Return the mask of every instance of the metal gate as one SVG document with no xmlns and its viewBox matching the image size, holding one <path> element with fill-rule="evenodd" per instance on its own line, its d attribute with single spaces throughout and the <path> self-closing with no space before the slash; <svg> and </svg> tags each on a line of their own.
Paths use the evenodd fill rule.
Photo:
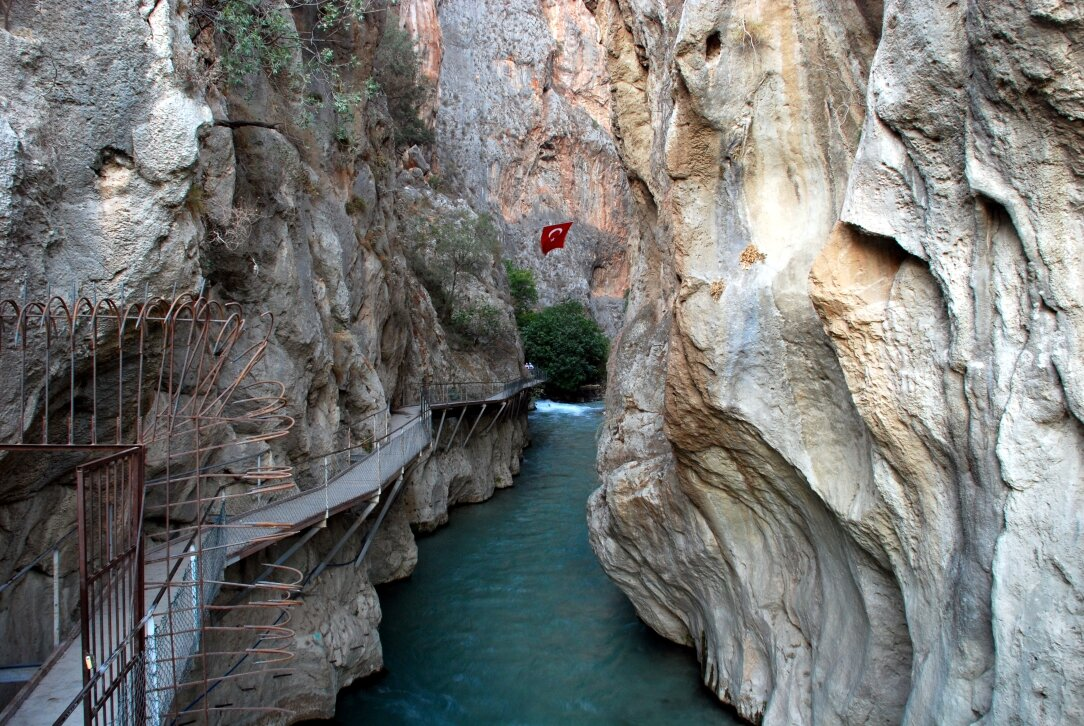
<svg viewBox="0 0 1084 726">
<path fill-rule="evenodd" d="M 145 636 L 142 624 L 144 613 L 143 503 L 144 483 L 144 447 L 136 446 L 77 467 L 77 510 L 80 556 L 80 595 L 84 724 L 144 724 L 145 716 L 144 656 Z"/>
<path fill-rule="evenodd" d="M 172 298 L 113 299 L 82 296 L 73 290 L 71 299 L 52 294 L 43 299 L 0 299 L 0 436 L 0 450 L 63 456 L 50 467 L 66 467 L 72 456 L 89 452 L 95 460 L 77 470 L 81 639 L 64 639 L 4 712 L 17 722 L 63 722 L 82 709 L 86 724 L 159 724 L 179 709 L 208 721 L 212 712 L 226 709 L 204 697 L 225 679 L 261 678 L 267 669 L 226 670 L 231 657 L 249 658 L 250 649 L 231 650 L 237 642 L 251 642 L 255 613 L 243 613 L 226 624 L 207 625 L 211 608 L 222 619 L 228 606 L 211 603 L 224 581 L 228 526 L 220 515 L 225 500 L 236 511 L 246 511 L 244 500 L 294 488 L 289 468 L 262 465 L 271 441 L 288 433 L 294 421 L 286 412 L 285 386 L 280 381 L 260 379 L 259 370 L 274 328 L 270 315 L 248 320 L 238 304 L 217 302 L 200 293 L 184 293 Z M 259 537 L 265 541 L 291 533 L 290 523 L 261 522 Z M 162 544 L 144 551 L 142 523 L 146 516 L 162 534 Z M 261 607 L 273 607 L 278 599 L 259 600 L 263 582 L 243 587 Z M 176 700 L 185 688 L 201 694 L 191 707 Z M 200 647 L 219 650 L 193 668 Z M 289 632 L 281 618 L 273 628 L 277 638 Z M 157 476 L 145 480 L 145 457 Z M 69 528 L 62 511 L 49 518 Z M 11 462 L 0 462 L 0 473 L 11 471 Z M 285 586 L 271 583 L 280 598 Z M 231 639 L 227 632 L 243 634 L 243 640 Z"/>
</svg>

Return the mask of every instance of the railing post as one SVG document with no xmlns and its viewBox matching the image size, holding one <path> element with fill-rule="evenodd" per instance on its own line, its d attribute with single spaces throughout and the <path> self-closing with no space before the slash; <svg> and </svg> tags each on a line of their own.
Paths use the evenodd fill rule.
<svg viewBox="0 0 1084 726">
<path fill-rule="evenodd" d="M 89 685 L 94 665 L 90 647 L 90 602 L 88 584 L 89 569 L 87 559 L 89 555 L 88 538 L 89 533 L 86 512 L 86 484 L 83 466 L 76 469 L 77 495 L 77 524 L 79 531 L 80 604 L 81 649 L 82 653 L 81 666 L 83 689 Z M 84 722 L 90 724 L 93 720 L 92 696 L 88 693 L 83 699 Z"/>
<path fill-rule="evenodd" d="M 325 509 L 324 526 L 326 526 L 330 515 L 329 510 L 328 474 L 328 469 L 327 458 L 326 455 L 323 459 L 324 481 L 323 487 L 325 503 Z"/>
<path fill-rule="evenodd" d="M 137 668 L 145 667 L 146 633 L 139 624 L 146 607 L 146 585 L 145 544 L 142 520 L 144 509 L 146 461 L 146 449 L 140 445 L 135 456 L 129 460 L 133 512 L 138 513 L 133 517 L 137 520 L 134 558 L 136 563 L 136 568 L 134 581 L 132 610 L 133 622 L 136 628 L 136 643 L 137 653 L 144 658 Z M 141 691 L 136 692 L 135 712 L 138 718 L 146 711 L 146 683 L 142 682 Z"/>
<path fill-rule="evenodd" d="M 201 565 L 195 545 L 190 545 L 188 549 L 188 555 L 190 559 L 188 577 L 192 583 L 190 587 L 194 621 L 194 650 L 200 646 L 200 638 L 202 614 L 202 594 L 200 586 L 200 573 L 199 569 Z"/>
<path fill-rule="evenodd" d="M 164 709 L 163 698 L 159 684 L 159 666 L 157 650 L 156 627 L 156 620 L 153 616 L 147 619 L 146 630 L 146 658 L 145 675 L 146 679 L 145 694 L 148 712 L 147 726 L 159 726 L 161 713 Z"/>
<path fill-rule="evenodd" d="M 60 565 L 60 556 L 59 545 L 53 551 L 53 644 L 54 648 L 58 646 L 60 642 L 60 573 L 59 569 Z"/>
</svg>

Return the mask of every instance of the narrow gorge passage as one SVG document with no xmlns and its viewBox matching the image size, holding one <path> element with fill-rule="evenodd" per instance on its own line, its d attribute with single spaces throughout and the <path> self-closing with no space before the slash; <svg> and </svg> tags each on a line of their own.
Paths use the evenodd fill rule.
<svg viewBox="0 0 1084 726">
<path fill-rule="evenodd" d="M 449 526 L 420 541 L 419 564 L 411 579 L 379 588 L 383 617 L 380 629 L 387 672 L 340 694 L 334 723 L 638 723 L 737 723 L 700 685 L 694 653 L 660 638 L 638 620 L 629 602 L 606 577 L 589 547 L 584 513 L 585 501 L 598 484 L 595 472 L 596 441 L 603 410 L 600 404 L 570 405 L 542 401 L 530 419 L 532 442 L 514 486 L 486 503 L 453 511 Z"/>
</svg>

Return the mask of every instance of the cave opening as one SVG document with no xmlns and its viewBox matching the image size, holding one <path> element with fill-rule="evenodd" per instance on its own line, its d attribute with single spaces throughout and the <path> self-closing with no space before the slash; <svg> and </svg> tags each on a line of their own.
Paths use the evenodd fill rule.
<svg viewBox="0 0 1084 726">
<path fill-rule="evenodd" d="M 710 61 L 717 59 L 721 52 L 722 43 L 720 34 L 717 29 L 707 36 L 705 47 L 705 55 L 707 60 Z"/>
</svg>

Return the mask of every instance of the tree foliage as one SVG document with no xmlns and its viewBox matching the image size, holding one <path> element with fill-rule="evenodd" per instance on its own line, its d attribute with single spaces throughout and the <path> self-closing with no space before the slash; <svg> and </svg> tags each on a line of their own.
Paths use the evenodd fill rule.
<svg viewBox="0 0 1084 726">
<path fill-rule="evenodd" d="M 521 330 L 527 360 L 544 369 L 548 375 L 547 394 L 559 397 L 573 396 L 582 386 L 600 382 L 604 379 L 609 342 L 597 323 L 589 317 L 581 304 L 574 301 L 567 301 L 533 314 Z"/>
<path fill-rule="evenodd" d="M 458 283 L 463 274 L 478 274 L 492 261 L 499 251 L 499 243 L 495 226 L 490 216 L 482 214 L 472 220 L 466 215 L 451 217 L 432 226 L 434 241 L 434 260 L 438 275 L 443 277 L 449 287 L 448 294 L 453 304 L 457 301 Z"/>
<path fill-rule="evenodd" d="M 530 269 L 517 267 L 510 261 L 506 260 L 505 266 L 517 324 L 521 329 L 531 316 L 538 301 L 537 289 L 533 273 Z"/>
<path fill-rule="evenodd" d="M 400 28 L 389 14 L 374 61 L 374 79 L 387 98 L 389 112 L 396 126 L 395 137 L 398 146 L 408 146 L 416 144 L 431 144 L 434 139 L 433 132 L 419 119 L 419 109 L 428 92 L 428 87 L 419 76 L 419 65 L 411 34 Z"/>
</svg>

